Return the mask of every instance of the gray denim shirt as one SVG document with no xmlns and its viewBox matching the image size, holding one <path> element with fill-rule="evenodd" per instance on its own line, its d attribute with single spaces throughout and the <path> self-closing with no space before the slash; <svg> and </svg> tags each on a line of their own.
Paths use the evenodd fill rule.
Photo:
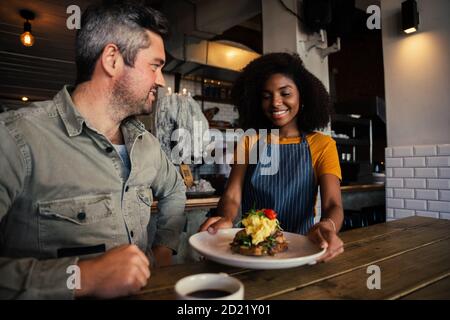
<svg viewBox="0 0 450 320">
<path fill-rule="evenodd" d="M 104 251 L 123 244 L 134 244 L 148 254 L 153 245 L 166 246 L 176 251 L 180 235 L 185 224 L 185 187 L 181 177 L 162 151 L 156 138 L 144 129 L 143 124 L 133 118 L 123 121 L 121 128 L 131 163 L 131 170 L 128 177 L 124 179 L 122 160 L 109 140 L 89 125 L 76 109 L 68 91 L 68 87 L 64 87 L 51 101 L 33 103 L 30 107 L 0 115 L 0 298 L 69 299 L 74 298 L 74 289 L 68 289 L 67 282 L 70 275 L 68 267 L 77 263 L 78 259 L 94 257 Z M 150 208 L 154 195 L 158 200 L 158 214 L 153 215 L 150 223 Z"/>
</svg>

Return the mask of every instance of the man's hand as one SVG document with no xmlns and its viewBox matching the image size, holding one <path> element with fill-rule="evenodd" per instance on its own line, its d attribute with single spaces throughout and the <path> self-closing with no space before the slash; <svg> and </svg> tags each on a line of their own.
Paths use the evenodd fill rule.
<svg viewBox="0 0 450 320">
<path fill-rule="evenodd" d="M 226 228 L 232 228 L 234 223 L 230 220 L 226 218 L 222 217 L 210 217 L 200 226 L 199 231 L 199 232 L 207 230 L 209 233 L 213 234 L 217 233 L 218 228 L 219 229 Z"/>
<path fill-rule="evenodd" d="M 149 262 L 144 253 L 136 245 L 123 245 L 110 250 L 101 256 L 93 259 L 80 261 L 78 264 L 81 272 L 81 289 L 76 291 L 76 297 L 90 296 L 101 298 L 111 298 L 128 295 L 135 293 L 145 286 L 150 275 Z"/>
<path fill-rule="evenodd" d="M 317 262 L 327 262 L 340 254 L 344 252 L 344 244 L 342 240 L 338 236 L 330 222 L 325 221 L 321 221 L 315 225 L 311 228 L 308 234 L 308 238 L 313 242 L 318 245 L 322 248 L 327 248 L 326 252 L 320 258 Z"/>
</svg>

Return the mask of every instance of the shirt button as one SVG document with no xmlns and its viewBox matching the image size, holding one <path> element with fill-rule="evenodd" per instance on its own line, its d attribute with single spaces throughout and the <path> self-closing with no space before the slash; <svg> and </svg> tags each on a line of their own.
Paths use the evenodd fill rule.
<svg viewBox="0 0 450 320">
<path fill-rule="evenodd" d="M 108 147 L 104 150 L 108 153 L 109 153 L 113 152 L 113 148 L 109 146 L 110 147 Z"/>
<path fill-rule="evenodd" d="M 86 217 L 86 213 L 82 211 L 80 212 L 79 212 L 77 216 L 78 220 L 83 221 L 81 220 L 85 220 Z"/>
<path fill-rule="evenodd" d="M 134 233 L 131 229 L 130 234 L 130 235 L 133 239 L 134 236 Z"/>
<path fill-rule="evenodd" d="M 141 135 L 137 137 L 139 138 L 137 139 L 142 140 L 143 138 L 143 136 Z"/>
</svg>

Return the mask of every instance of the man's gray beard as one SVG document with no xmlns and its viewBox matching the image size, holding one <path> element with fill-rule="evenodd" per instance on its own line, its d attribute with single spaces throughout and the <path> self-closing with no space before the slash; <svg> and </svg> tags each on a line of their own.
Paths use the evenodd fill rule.
<svg viewBox="0 0 450 320">
<path fill-rule="evenodd" d="M 113 118 L 118 121 L 122 121 L 124 119 L 134 115 L 140 115 L 145 113 L 145 104 L 147 100 L 147 96 L 141 99 L 134 97 L 132 92 L 129 87 L 130 81 L 129 83 L 128 78 L 125 74 L 125 76 L 115 83 L 111 95 L 110 102 L 112 114 Z"/>
</svg>

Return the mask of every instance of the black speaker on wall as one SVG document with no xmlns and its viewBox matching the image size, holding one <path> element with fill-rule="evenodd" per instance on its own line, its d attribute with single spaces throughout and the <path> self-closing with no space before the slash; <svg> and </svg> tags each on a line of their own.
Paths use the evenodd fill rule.
<svg viewBox="0 0 450 320">
<path fill-rule="evenodd" d="M 302 11 L 304 20 L 304 24 L 308 31 L 313 32 L 317 32 L 321 29 L 325 29 L 331 34 L 337 36 L 341 36 L 352 32 L 353 25 L 355 18 L 355 0 L 303 0 L 303 9 Z"/>
<path fill-rule="evenodd" d="M 338 36 L 346 35 L 352 32 L 355 15 L 355 0 L 334 0 L 332 8 L 332 21 L 329 26 L 330 31 Z"/>
<path fill-rule="evenodd" d="M 326 29 L 332 20 L 332 0 L 303 0 L 303 16 L 305 25 L 309 31 L 313 32 L 317 32 L 321 29 Z"/>
</svg>

